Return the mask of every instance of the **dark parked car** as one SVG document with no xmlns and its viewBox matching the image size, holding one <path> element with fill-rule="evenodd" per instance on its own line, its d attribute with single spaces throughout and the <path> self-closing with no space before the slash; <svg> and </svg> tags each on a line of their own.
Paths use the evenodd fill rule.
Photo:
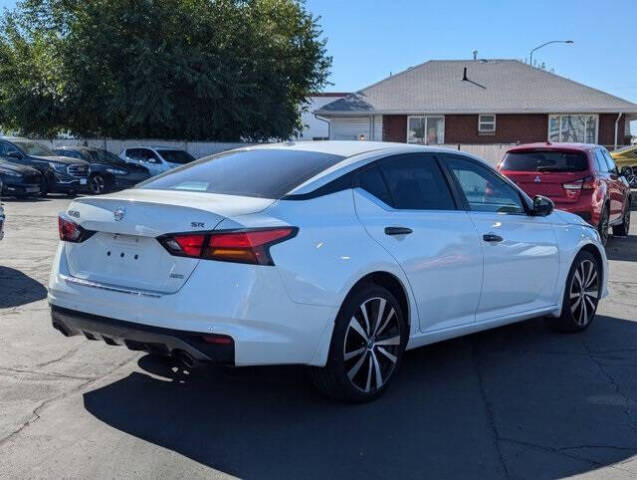
<svg viewBox="0 0 637 480">
<path fill-rule="evenodd" d="M 42 194 L 53 193 L 64 193 L 71 195 L 87 189 L 89 165 L 86 161 L 58 156 L 47 147 L 34 141 L 23 139 L 0 139 L 0 156 L 13 163 L 32 167 L 40 171 L 46 180 L 42 186 Z"/>
<path fill-rule="evenodd" d="M 34 168 L 16 164 L 6 161 L 0 160 L 0 189 L 1 196 L 23 197 L 34 196 L 40 196 L 41 192 L 41 187 L 44 181 L 42 174 Z"/>
<path fill-rule="evenodd" d="M 120 190 L 132 187 L 138 183 L 150 178 L 149 170 L 143 166 L 130 164 L 124 161 L 114 154 L 103 149 L 79 146 L 77 147 L 61 147 L 54 150 L 56 154 L 63 156 L 87 161 L 89 164 L 89 176 L 88 183 L 89 189 L 92 194 L 100 194 L 112 191 Z"/>
</svg>

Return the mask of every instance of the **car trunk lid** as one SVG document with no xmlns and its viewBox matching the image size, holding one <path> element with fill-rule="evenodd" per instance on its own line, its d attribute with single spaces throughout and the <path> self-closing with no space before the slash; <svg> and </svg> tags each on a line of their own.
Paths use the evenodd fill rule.
<svg viewBox="0 0 637 480">
<path fill-rule="evenodd" d="M 502 172 L 513 181 L 530 196 L 540 195 L 547 196 L 555 202 L 564 203 L 575 203 L 579 198 L 581 192 L 581 188 L 572 188 L 585 178 L 586 174 L 582 172 L 512 172 L 503 170 Z"/>
<path fill-rule="evenodd" d="M 268 207 L 274 201 L 269 199 L 202 193 L 135 189 L 115 194 L 77 199 L 68 207 L 67 215 L 84 229 L 95 233 L 82 243 L 66 243 L 65 253 L 69 273 L 74 277 L 91 282 L 138 290 L 166 293 L 175 293 L 185 283 L 198 264 L 198 259 L 170 255 L 158 241 L 156 237 L 169 233 L 214 230 L 224 218 L 256 212 Z"/>
</svg>

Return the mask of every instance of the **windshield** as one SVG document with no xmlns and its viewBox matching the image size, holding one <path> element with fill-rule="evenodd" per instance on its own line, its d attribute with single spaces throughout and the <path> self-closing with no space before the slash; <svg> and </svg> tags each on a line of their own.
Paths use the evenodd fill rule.
<svg viewBox="0 0 637 480">
<path fill-rule="evenodd" d="M 40 156 L 57 156 L 52 150 L 45 146 L 36 142 L 26 141 L 14 141 L 12 143 L 29 155 Z"/>
<path fill-rule="evenodd" d="M 185 151 L 179 150 L 157 150 L 164 159 L 168 162 L 178 164 L 186 164 L 191 162 L 195 160 L 194 157 Z"/>
<path fill-rule="evenodd" d="M 562 171 L 566 172 L 581 171 L 585 171 L 589 169 L 587 157 L 584 153 L 568 151 L 553 151 L 546 151 L 512 152 L 507 154 L 501 166 L 501 170 L 512 171 L 528 171 L 532 172 L 553 171 Z"/>
<path fill-rule="evenodd" d="M 341 161 L 344 157 L 336 155 L 312 152 L 290 150 L 263 149 L 259 150 L 234 151 L 203 158 L 186 166 L 180 167 L 153 178 L 139 185 L 138 188 L 149 189 L 193 191 L 276 199 L 280 198 L 310 178 Z"/>
</svg>

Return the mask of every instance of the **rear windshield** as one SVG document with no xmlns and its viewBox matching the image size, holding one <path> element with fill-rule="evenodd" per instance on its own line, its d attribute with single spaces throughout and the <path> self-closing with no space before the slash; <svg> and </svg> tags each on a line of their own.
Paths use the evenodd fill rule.
<svg viewBox="0 0 637 480">
<path fill-rule="evenodd" d="M 167 172 L 140 184 L 137 188 L 148 189 L 193 191 L 276 199 L 280 198 L 307 180 L 344 159 L 342 156 L 321 153 L 289 150 L 264 149 L 262 150 L 234 151 L 203 158 L 193 163 Z"/>
<path fill-rule="evenodd" d="M 514 171 L 562 171 L 566 172 L 579 171 L 585 171 L 589 168 L 586 154 L 577 152 L 548 151 L 512 152 L 507 154 L 501 166 L 501 170 Z"/>
<path fill-rule="evenodd" d="M 186 164 L 191 162 L 195 160 L 193 156 L 188 153 L 188 152 L 180 150 L 158 150 L 162 157 L 168 162 L 178 164 Z"/>
</svg>

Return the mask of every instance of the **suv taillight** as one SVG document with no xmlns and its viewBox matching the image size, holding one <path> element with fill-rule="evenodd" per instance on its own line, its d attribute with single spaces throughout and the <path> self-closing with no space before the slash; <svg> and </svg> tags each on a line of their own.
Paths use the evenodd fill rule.
<svg viewBox="0 0 637 480">
<path fill-rule="evenodd" d="M 594 177 L 590 176 L 572 182 L 566 183 L 562 185 L 564 189 L 572 191 L 577 190 L 590 190 L 594 189 Z"/>
<path fill-rule="evenodd" d="M 73 243 L 80 243 L 91 237 L 95 232 L 83 229 L 64 214 L 60 214 L 58 218 L 58 223 L 60 240 Z"/>
<path fill-rule="evenodd" d="M 278 227 L 203 233 L 170 234 L 159 237 L 158 240 L 171 255 L 195 258 L 262 265 L 274 265 L 268 249 L 273 245 L 294 237 L 299 229 L 292 227 Z"/>
</svg>

